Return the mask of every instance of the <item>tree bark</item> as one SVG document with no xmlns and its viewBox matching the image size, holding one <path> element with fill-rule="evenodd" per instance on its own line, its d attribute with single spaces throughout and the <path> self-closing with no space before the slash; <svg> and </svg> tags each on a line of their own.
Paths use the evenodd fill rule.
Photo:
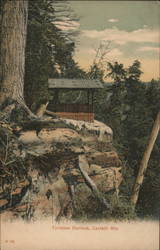
<svg viewBox="0 0 160 250">
<path fill-rule="evenodd" d="M 36 113 L 37 117 L 41 117 L 45 114 L 47 106 L 48 106 L 49 102 L 45 103 L 47 104 L 41 104 Z"/>
<path fill-rule="evenodd" d="M 28 0 L 19 0 L 21 1 L 13 0 L 4 0 L 3 4 L 1 24 L 1 50 L 0 52 L 1 56 L 0 61 L 1 70 L 0 75 L 1 75 L 0 80 L 1 78 L 0 87 L 0 102 L 2 103 L 8 99 L 14 100 L 21 104 L 24 104 L 24 99 L 23 95 L 24 89 L 24 82 L 25 60 L 25 52 L 26 40 L 27 28 L 28 6 Z"/>
<path fill-rule="evenodd" d="M 147 168 L 148 163 L 153 147 L 159 132 L 160 128 L 160 112 L 159 112 L 153 126 L 152 131 L 149 138 L 148 143 L 141 162 L 140 165 L 139 172 L 134 185 L 131 197 L 131 202 L 135 207 L 138 199 L 140 188 L 143 182 L 145 172 Z"/>
</svg>

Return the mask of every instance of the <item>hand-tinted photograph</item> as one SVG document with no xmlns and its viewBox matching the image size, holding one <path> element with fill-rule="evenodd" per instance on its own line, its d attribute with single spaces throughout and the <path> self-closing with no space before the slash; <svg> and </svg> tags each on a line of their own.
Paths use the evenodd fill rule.
<svg viewBox="0 0 160 250">
<path fill-rule="evenodd" d="M 160 25 L 159 19 L 160 7 L 159 1 L 122 1 L 80 0 L 0 0 L 0 7 L 0 250 L 146 250 L 159 250 L 160 172 Z"/>
</svg>

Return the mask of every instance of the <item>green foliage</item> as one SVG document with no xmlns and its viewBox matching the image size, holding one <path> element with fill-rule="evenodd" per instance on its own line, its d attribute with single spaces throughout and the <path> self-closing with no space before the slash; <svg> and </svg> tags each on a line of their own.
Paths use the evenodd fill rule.
<svg viewBox="0 0 160 250">
<path fill-rule="evenodd" d="M 36 104 L 49 99 L 48 84 L 48 78 L 58 77 L 77 78 L 82 78 L 85 72 L 80 69 L 73 59 L 73 54 L 75 46 L 74 42 L 70 42 L 68 38 L 62 34 L 61 30 L 56 27 L 54 23 L 55 19 L 54 1 L 48 0 L 42 0 L 34 1 L 30 0 L 29 3 L 28 30 L 27 38 L 26 55 L 25 82 L 25 99 L 29 107 L 35 109 Z"/>
<path fill-rule="evenodd" d="M 124 68 L 123 64 L 118 64 L 120 63 L 116 62 L 113 64 L 109 62 L 107 63 L 109 74 L 108 72 L 107 77 L 111 77 L 114 81 L 115 82 L 119 83 L 120 82 L 125 78 L 126 74 L 126 70 Z"/>
<path fill-rule="evenodd" d="M 97 64 L 93 64 L 90 68 L 90 69 L 87 75 L 87 78 L 92 79 L 98 79 L 102 82 L 103 82 L 104 72 L 104 71 L 100 69 L 100 68 Z"/>
<path fill-rule="evenodd" d="M 121 194 L 129 199 L 136 176 L 138 172 L 140 163 L 150 135 L 153 124 L 160 107 L 160 81 L 153 80 L 149 83 L 144 83 L 139 80 L 142 72 L 140 68 L 140 62 L 136 61 L 130 67 L 123 70 L 126 72 L 125 78 L 121 77 L 121 73 L 119 76 L 114 75 L 115 84 L 107 86 L 107 83 L 104 89 L 99 91 L 97 94 L 95 102 L 95 107 L 96 119 L 103 121 L 113 129 L 114 135 L 114 144 L 120 156 L 125 164 L 123 171 L 124 181 L 120 188 Z M 151 216 L 158 217 L 158 210 L 160 199 L 159 194 L 160 188 L 159 161 L 160 149 L 158 145 L 160 144 L 160 137 L 158 137 L 153 149 L 147 170 L 145 174 L 145 178 L 140 192 L 137 209 L 137 213 L 141 216 Z M 119 74 L 118 70 L 116 74 Z"/>
<path fill-rule="evenodd" d="M 80 204 L 79 202 L 79 206 L 76 209 L 74 219 L 79 220 L 95 220 L 104 219 L 116 221 L 117 219 L 118 221 L 125 220 L 131 220 L 136 218 L 136 214 L 135 214 L 134 210 L 129 201 L 128 201 L 123 197 L 117 198 L 117 196 L 114 192 L 114 194 L 103 194 L 108 201 L 111 206 L 112 210 L 107 210 L 100 202 L 95 196 L 91 195 L 88 198 L 84 204 L 84 202 Z"/>
<path fill-rule="evenodd" d="M 134 210 L 134 209 L 130 203 L 130 201 L 126 199 L 122 196 L 121 196 L 118 198 L 115 194 L 110 197 L 112 209 L 111 218 L 113 218 L 113 220 L 132 220 L 136 218 L 136 214 Z"/>
<path fill-rule="evenodd" d="M 73 59 L 73 55 L 75 47 L 74 42 L 70 42 L 54 24 L 55 16 L 54 1 L 48 0 L 41 0 L 33 1 L 29 0 L 29 14 L 28 31 L 26 53 L 25 95 L 25 99 L 30 107 L 34 108 L 35 103 L 39 103 L 50 98 L 48 91 L 48 78 L 53 77 L 98 79 L 104 83 L 105 89 L 97 91 L 94 102 L 95 106 L 96 119 L 100 120 L 110 126 L 114 132 L 114 142 L 116 147 L 122 160 L 126 162 L 125 167 L 123 170 L 124 181 L 121 187 L 121 194 L 129 200 L 133 184 L 139 168 L 140 161 L 142 158 L 152 126 L 160 106 L 160 82 L 153 80 L 147 84 L 141 82 L 140 77 L 143 72 L 141 70 L 141 63 L 136 59 L 130 67 L 124 68 L 123 64 L 117 62 L 113 63 L 108 63 L 106 67 L 108 71 L 107 77 L 111 77 L 114 81 L 113 85 L 108 85 L 103 82 L 104 77 L 104 71 L 96 64 L 92 65 L 89 72 L 87 73 L 80 69 L 78 65 Z M 138 202 L 138 214 L 142 216 L 157 216 L 158 212 L 159 188 L 160 179 L 159 172 L 159 150 L 158 143 L 160 143 L 160 138 L 158 138 L 153 150 L 149 164 L 141 190 Z M 85 208 L 81 208 L 81 216 L 102 217 L 106 216 L 104 209 L 92 196 Z M 133 215 L 128 205 L 128 201 L 121 199 L 121 201 L 114 200 L 113 211 L 112 216 L 119 219 L 129 217 Z M 62 94 L 61 101 L 70 99 L 83 102 L 85 97 L 82 93 L 78 93 L 78 100 L 74 93 Z"/>
<path fill-rule="evenodd" d="M 140 68 L 141 67 L 141 63 L 137 60 L 135 60 L 133 64 L 129 67 L 127 71 L 128 77 L 130 80 L 135 80 L 135 81 L 137 80 L 138 81 L 142 73 L 143 73 Z"/>
<path fill-rule="evenodd" d="M 17 182 L 18 180 L 25 179 L 27 175 L 27 170 L 23 159 L 15 155 L 15 151 L 19 152 L 18 151 L 18 147 L 19 145 L 20 148 L 20 144 L 18 145 L 17 141 L 17 139 L 13 134 L 9 124 L 5 123 L 1 123 L 3 124 L 0 124 L 0 170 L 0 177 L 1 189 L 3 189 L 5 185 L 5 184 L 10 188 L 11 188 L 13 184 Z"/>
</svg>

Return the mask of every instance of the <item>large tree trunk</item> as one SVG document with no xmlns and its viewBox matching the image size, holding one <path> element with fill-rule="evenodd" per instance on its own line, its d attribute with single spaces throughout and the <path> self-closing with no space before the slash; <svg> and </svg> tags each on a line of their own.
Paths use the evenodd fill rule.
<svg viewBox="0 0 160 250">
<path fill-rule="evenodd" d="M 4 0 L 3 3 L 1 25 L 1 50 L 0 52 L 1 56 L 0 63 L 1 69 L 0 76 L 1 74 L 0 80 L 1 78 L 0 87 L 0 102 L 3 103 L 7 99 L 11 99 L 16 101 L 21 104 L 25 103 L 23 98 L 24 82 L 25 58 L 26 35 L 27 31 L 28 2 L 28 0 Z"/>
<path fill-rule="evenodd" d="M 146 149 L 143 156 L 142 161 L 141 161 L 139 170 L 138 175 L 135 182 L 135 185 L 134 185 L 131 197 L 131 201 L 134 206 L 136 205 L 138 199 L 140 188 L 143 182 L 144 175 L 147 168 L 148 163 L 153 147 L 159 132 L 160 128 L 160 112 L 159 112 L 155 121 L 154 124 Z"/>
</svg>

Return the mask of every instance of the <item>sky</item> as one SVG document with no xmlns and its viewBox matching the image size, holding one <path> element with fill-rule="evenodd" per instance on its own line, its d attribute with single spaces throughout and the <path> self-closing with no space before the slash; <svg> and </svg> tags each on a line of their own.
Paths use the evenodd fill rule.
<svg viewBox="0 0 160 250">
<path fill-rule="evenodd" d="M 157 79 L 160 75 L 160 35 L 160 3 L 157 1 L 103 1 L 99 0 L 93 1 L 75 1 L 69 1 L 71 7 L 75 14 L 80 18 L 76 25 L 79 29 L 80 32 L 75 41 L 76 47 L 74 58 L 82 68 L 87 69 L 92 64 L 95 57 L 96 51 L 100 45 L 105 45 L 109 43 L 107 58 L 108 61 L 112 62 L 117 61 L 126 67 L 132 64 L 134 60 L 139 59 L 142 65 L 142 70 L 144 73 L 141 78 L 142 81 L 150 81 L 152 78 Z"/>
<path fill-rule="evenodd" d="M 138 59 L 141 61 L 143 74 L 140 80 L 148 81 L 153 78 L 157 79 L 160 75 L 160 8 L 160 4 L 156 1 L 102 1 L 98 0 L 96 1 L 70 1 L 70 6 L 79 18 L 79 27 L 80 33 L 76 38 L 76 44 L 75 59 L 82 68 L 87 69 L 92 64 L 95 57 L 96 51 L 101 44 L 110 42 L 109 51 L 107 55 L 107 60 L 112 62 L 117 61 L 124 64 L 126 67 L 132 64 L 134 60 Z"/>
</svg>

